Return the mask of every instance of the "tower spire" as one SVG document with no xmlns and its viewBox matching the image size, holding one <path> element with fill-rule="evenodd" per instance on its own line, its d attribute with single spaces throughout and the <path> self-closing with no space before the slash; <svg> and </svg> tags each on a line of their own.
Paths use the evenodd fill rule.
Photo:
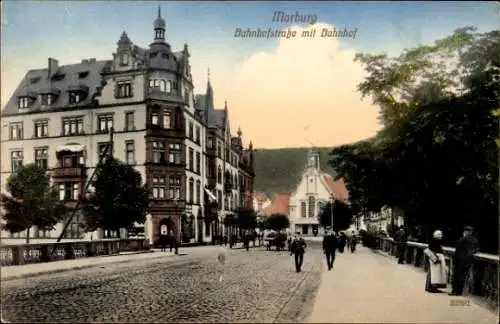
<svg viewBox="0 0 500 324">
<path fill-rule="evenodd" d="M 158 18 L 161 18 L 161 7 L 162 6 L 158 5 Z"/>
</svg>

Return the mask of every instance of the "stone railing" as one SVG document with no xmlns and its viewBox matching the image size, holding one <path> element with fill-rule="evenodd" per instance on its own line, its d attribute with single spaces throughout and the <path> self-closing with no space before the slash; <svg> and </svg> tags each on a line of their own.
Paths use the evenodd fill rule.
<svg viewBox="0 0 500 324">
<path fill-rule="evenodd" d="M 469 295 L 478 296 L 482 302 L 490 308 L 497 311 L 499 306 L 498 295 L 498 276 L 499 256 L 482 253 L 477 253 L 474 257 L 474 261 L 467 278 L 464 290 L 464 295 Z M 407 264 L 411 264 L 426 271 L 427 267 L 426 256 L 423 252 L 428 245 L 423 243 L 412 242 L 408 242 L 405 252 L 405 260 Z M 381 238 L 379 241 L 379 248 L 383 251 L 393 256 L 397 256 L 397 248 L 396 244 L 392 238 Z M 443 247 L 446 261 L 449 271 L 447 280 L 450 285 L 453 274 L 453 266 L 454 260 L 453 255 L 456 249 L 449 247 Z"/>
<path fill-rule="evenodd" d="M 28 264 L 90 257 L 94 256 L 111 255 L 126 251 L 133 251 L 148 250 L 149 248 L 144 239 L 103 239 L 105 240 L 51 243 L 27 244 L 5 245 L 0 246 L 0 266 L 6 266 Z"/>
</svg>

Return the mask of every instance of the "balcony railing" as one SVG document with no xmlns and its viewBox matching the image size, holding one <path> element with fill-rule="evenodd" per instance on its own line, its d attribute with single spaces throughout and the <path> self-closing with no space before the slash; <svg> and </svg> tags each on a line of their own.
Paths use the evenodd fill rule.
<svg viewBox="0 0 500 324">
<path fill-rule="evenodd" d="M 464 292 L 465 295 L 471 295 L 480 297 L 479 301 L 491 309 L 498 310 L 499 306 L 498 293 L 498 276 L 499 256 L 482 253 L 477 253 L 474 257 L 474 262 L 467 277 Z M 413 242 L 408 242 L 405 251 L 405 259 L 407 263 L 419 268 L 426 270 L 427 264 L 426 255 L 422 252 L 427 248 L 428 244 Z M 397 250 L 397 246 L 392 238 L 381 238 L 379 241 L 379 248 L 383 251 L 391 255 L 396 256 Z M 454 253 L 456 249 L 449 247 L 443 247 L 446 261 L 449 270 L 448 283 L 450 283 L 453 275 Z"/>
<path fill-rule="evenodd" d="M 108 240 L 69 242 L 53 243 L 7 245 L 0 246 L 0 266 L 6 266 L 28 264 L 82 258 L 96 256 L 117 254 L 126 251 L 134 251 L 147 250 L 150 248 L 145 243 L 145 239 L 109 239 Z"/>
<path fill-rule="evenodd" d="M 82 175 L 82 168 L 78 167 L 60 167 L 58 168 L 54 168 L 50 171 L 52 171 L 52 177 L 59 178 L 70 177 L 74 178 L 75 177 L 81 177 Z"/>
</svg>

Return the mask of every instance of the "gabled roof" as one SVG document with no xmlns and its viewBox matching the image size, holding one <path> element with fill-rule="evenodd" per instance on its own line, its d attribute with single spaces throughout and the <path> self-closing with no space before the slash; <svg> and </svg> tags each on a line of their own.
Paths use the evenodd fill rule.
<svg viewBox="0 0 500 324">
<path fill-rule="evenodd" d="M 60 78 L 49 78 L 49 73 L 48 68 L 32 70 L 28 71 L 12 95 L 2 111 L 2 116 L 19 113 L 18 100 L 19 96 L 29 93 L 36 95 L 48 89 L 58 90 L 59 94 L 56 100 L 51 105 L 49 109 L 68 107 L 70 87 L 79 86 L 87 87 L 90 90 L 84 100 L 71 106 L 85 106 L 90 104 L 94 95 L 98 90 L 101 85 L 101 73 L 105 67 L 112 62 L 104 59 L 103 61 L 87 61 L 83 63 L 60 66 L 57 70 L 56 75 Z M 42 109 L 38 98 L 29 109 L 34 110 Z M 83 76 L 82 72 L 89 72 L 85 77 L 80 78 L 79 75 Z M 32 81 L 38 80 L 32 84 Z"/>
<path fill-rule="evenodd" d="M 225 127 L 224 123 L 225 119 L 225 111 L 222 109 L 216 109 L 212 111 L 209 110 L 208 119 L 208 123 L 209 127 L 216 127 L 222 129 L 226 128 Z"/>
<path fill-rule="evenodd" d="M 322 176 L 323 181 L 325 182 L 326 186 L 330 193 L 331 194 L 337 199 L 344 201 L 348 201 L 349 197 L 349 195 L 345 184 L 342 178 L 336 181 L 335 181 L 333 177 L 325 173 Z"/>
<path fill-rule="evenodd" d="M 270 216 L 274 214 L 278 214 L 287 215 L 288 217 L 289 211 L 289 203 L 291 195 L 291 193 L 284 193 L 276 196 L 272 204 L 263 209 L 261 213 L 262 216 Z"/>
</svg>

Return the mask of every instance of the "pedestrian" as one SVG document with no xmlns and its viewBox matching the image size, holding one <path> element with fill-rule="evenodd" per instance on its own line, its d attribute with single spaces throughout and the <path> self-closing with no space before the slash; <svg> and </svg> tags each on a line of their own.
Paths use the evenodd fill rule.
<svg viewBox="0 0 500 324">
<path fill-rule="evenodd" d="M 351 252 L 352 253 L 354 253 L 356 248 L 357 242 L 357 237 L 355 232 L 353 231 L 352 231 L 349 244 Z"/>
<path fill-rule="evenodd" d="M 297 232 L 292 244 L 292 248 L 291 255 L 294 254 L 296 272 L 301 272 L 301 267 L 303 263 L 303 259 L 305 251 L 306 245 L 305 241 L 301 236 L 300 238 L 300 233 Z"/>
<path fill-rule="evenodd" d="M 432 293 L 436 293 L 440 292 L 438 288 L 446 288 L 447 277 L 446 272 L 446 264 L 442 248 L 442 239 L 443 235 L 440 230 L 436 230 L 433 234 L 433 236 L 429 243 L 428 248 L 425 249 L 424 252 L 427 257 L 427 265 L 428 265 L 425 288 L 426 291 Z"/>
<path fill-rule="evenodd" d="M 159 243 L 161 248 L 161 252 L 166 252 L 167 245 L 168 243 L 168 239 L 167 235 L 166 235 L 162 233 L 159 238 Z"/>
<path fill-rule="evenodd" d="M 174 235 L 173 230 L 170 230 L 168 234 L 168 241 L 170 249 L 170 251 L 171 253 L 174 246 L 175 242 L 175 238 Z"/>
<path fill-rule="evenodd" d="M 449 295 L 458 296 L 462 295 L 466 279 L 473 262 L 475 253 L 479 252 L 479 247 L 478 240 L 473 235 L 473 228 L 470 226 L 465 226 L 464 229 L 462 238 L 457 241 L 453 261 L 452 291 Z"/>
<path fill-rule="evenodd" d="M 249 250 L 249 246 L 250 238 L 248 234 L 246 232 L 243 237 L 243 243 L 244 247 L 248 252 Z"/>
<path fill-rule="evenodd" d="M 224 240 L 223 238 L 224 242 L 224 246 L 226 247 L 228 243 L 228 235 L 226 235 L 228 234 L 224 235 Z"/>
<path fill-rule="evenodd" d="M 402 225 L 399 229 L 395 234 L 394 241 L 396 242 L 397 250 L 398 264 L 404 264 L 405 254 L 407 242 L 407 234 Z"/>
<path fill-rule="evenodd" d="M 335 259 L 335 255 L 338 243 L 337 238 L 333 233 L 333 231 L 328 231 L 324 234 L 326 234 L 323 239 L 323 251 L 326 257 L 327 265 L 329 272 L 333 267 L 333 266 Z"/>
<path fill-rule="evenodd" d="M 347 238 L 344 232 L 340 232 L 338 240 L 338 249 L 340 253 L 344 253 L 344 250 L 347 242 Z"/>
</svg>

